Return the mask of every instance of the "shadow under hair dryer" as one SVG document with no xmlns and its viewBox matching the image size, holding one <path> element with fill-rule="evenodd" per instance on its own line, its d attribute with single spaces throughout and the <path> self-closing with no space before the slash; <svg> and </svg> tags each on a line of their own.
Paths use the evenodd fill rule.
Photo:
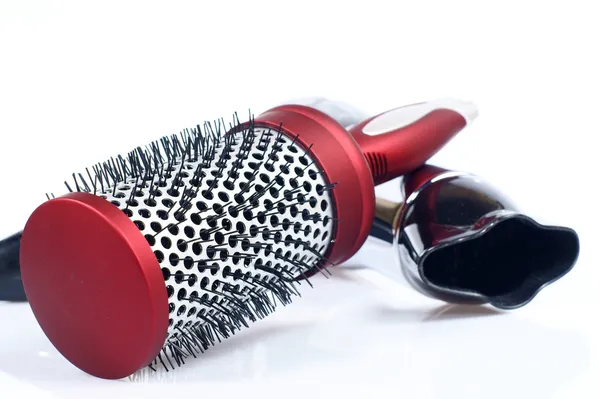
<svg viewBox="0 0 600 399">
<path fill-rule="evenodd" d="M 448 170 L 426 164 L 404 175 L 399 186 L 398 203 L 376 198 L 376 211 L 371 232 L 371 241 L 393 245 L 397 260 L 396 264 L 369 264 L 368 266 L 396 280 L 407 282 L 413 288 L 430 297 L 456 304 L 489 304 L 500 309 L 514 309 L 526 305 L 545 287 L 559 279 L 573 269 L 579 254 L 579 238 L 574 230 L 566 227 L 545 225 L 522 213 L 502 192 L 473 174 Z M 346 104 L 318 98 L 306 102 L 328 114 L 342 124 L 356 137 L 360 134 L 375 135 L 392 125 L 409 124 L 424 117 L 437 108 L 450 108 L 462 114 L 469 123 L 477 117 L 477 110 L 474 104 L 453 99 L 445 99 L 409 105 L 369 119 L 361 112 Z M 375 157 L 374 167 L 385 172 L 387 165 Z M 380 173 L 381 181 L 385 181 L 385 173 Z"/>
<path fill-rule="evenodd" d="M 413 288 L 428 296 L 452 303 L 475 304 L 488 304 L 501 309 L 514 309 L 526 305 L 545 287 L 567 274 L 574 266 L 579 254 L 579 240 L 576 232 L 568 227 L 545 225 L 524 214 L 500 191 L 473 174 L 447 170 L 431 165 L 425 165 L 403 177 L 400 189 L 403 201 L 396 203 L 378 198 L 371 236 L 392 244 L 400 264 L 398 276 L 408 281 Z"/>
</svg>

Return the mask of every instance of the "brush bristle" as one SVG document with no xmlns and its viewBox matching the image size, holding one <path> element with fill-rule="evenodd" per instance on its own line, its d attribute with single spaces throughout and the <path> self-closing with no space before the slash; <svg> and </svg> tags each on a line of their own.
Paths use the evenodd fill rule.
<svg viewBox="0 0 600 399">
<path fill-rule="evenodd" d="M 242 128 L 236 116 L 226 135 L 224 122 L 209 123 L 157 141 L 143 149 L 139 147 L 125 157 L 119 156 L 96 165 L 82 173 L 73 173 L 71 182 L 64 182 L 69 191 L 82 191 L 99 195 L 123 210 L 145 236 L 161 266 L 169 299 L 170 317 L 168 335 L 161 353 L 149 366 L 153 370 L 161 366 L 167 371 L 183 364 L 190 356 L 195 357 L 214 344 L 272 313 L 278 304 L 288 305 L 299 293 L 295 285 L 307 280 L 306 273 L 318 267 L 322 272 L 327 261 L 325 255 L 336 232 L 336 217 L 331 194 L 335 184 L 327 181 L 312 156 L 311 147 L 304 149 L 297 144 L 298 135 L 291 139 L 278 131 L 255 125 L 252 119 Z"/>
</svg>

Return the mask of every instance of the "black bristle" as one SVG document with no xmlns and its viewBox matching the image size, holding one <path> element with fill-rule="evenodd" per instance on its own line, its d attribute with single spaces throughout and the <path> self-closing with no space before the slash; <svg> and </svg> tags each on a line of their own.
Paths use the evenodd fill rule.
<svg viewBox="0 0 600 399">
<path fill-rule="evenodd" d="M 158 359 L 163 366 L 165 370 L 166 371 L 168 372 L 169 370 L 165 363 L 164 362 L 162 357 L 162 353 L 159 353 L 158 355 Z"/>
<path fill-rule="evenodd" d="M 286 283 L 286 288 L 293 292 L 296 296 L 301 296 L 299 290 L 298 292 L 296 288 L 294 285 L 294 280 L 286 277 L 282 273 L 278 271 L 273 268 L 262 265 L 255 265 L 254 267 L 259 270 L 269 273 L 275 276 L 280 280 L 285 283 Z"/>
<path fill-rule="evenodd" d="M 179 333 L 181 338 L 178 342 L 182 344 L 185 348 L 187 350 L 188 356 L 192 356 L 195 358 L 197 357 L 196 354 L 197 351 L 202 351 L 202 349 L 196 345 L 196 344 L 189 333 L 183 331 L 180 327 L 176 327 L 176 329 Z M 170 346 L 176 347 L 175 342 Z M 177 350 L 182 351 L 178 348 Z"/>
<path fill-rule="evenodd" d="M 77 178 L 75 173 L 73 173 L 72 176 L 75 186 L 75 190 L 76 192 L 80 192 L 83 190 L 81 190 L 77 181 Z"/>
<path fill-rule="evenodd" d="M 127 164 L 125 159 L 120 155 L 117 157 L 119 168 L 123 176 L 131 177 L 131 171 Z"/>
<path fill-rule="evenodd" d="M 272 161 L 270 167 L 274 167 L 276 160 L 276 154 L 281 151 L 282 148 L 279 142 L 283 134 L 282 128 L 282 124 L 280 124 L 277 133 L 276 137 L 273 144 L 271 153 L 269 154 L 268 159 Z M 268 166 L 268 162 L 267 162 L 265 166 Z"/>
<path fill-rule="evenodd" d="M 97 165 L 92 166 L 92 168 L 94 171 L 95 176 L 98 181 L 100 184 L 100 188 L 102 193 L 104 193 L 105 192 L 103 180 L 103 176 L 100 169 L 99 169 Z"/>
<path fill-rule="evenodd" d="M 89 179 L 92 185 L 93 190 L 93 194 L 96 195 L 97 191 L 97 181 L 98 179 L 96 175 L 93 179 L 92 177 L 88 167 L 87 169 L 86 167 L 86 172 Z"/>
<path fill-rule="evenodd" d="M 115 178 L 109 165 L 106 161 L 102 163 L 102 167 L 106 178 L 107 183 L 111 184 L 115 186 L 116 186 L 118 182 Z M 111 178 L 112 179 L 112 183 L 110 183 Z"/>
<path fill-rule="evenodd" d="M 309 152 L 311 151 L 314 144 L 311 143 L 305 150 L 302 156 L 300 157 L 306 157 Z"/>
<path fill-rule="evenodd" d="M 129 207 L 130 206 L 132 205 L 136 191 L 137 191 L 137 187 L 139 179 L 139 178 L 140 177 L 136 178 L 135 184 L 132 190 L 129 198 L 126 202 L 127 206 L 125 207 L 125 211 L 127 211 Z"/>
<path fill-rule="evenodd" d="M 117 164 L 115 161 L 114 157 L 111 157 L 110 160 L 110 166 L 115 176 L 118 181 L 123 181 L 125 178 L 126 177 L 122 175 L 119 168 L 118 169 Z"/>
<path fill-rule="evenodd" d="M 170 352 L 170 357 L 174 359 L 178 367 L 181 366 L 180 357 L 176 352 L 174 352 L 173 348 L 177 346 L 173 345 L 168 345 L 164 347 L 166 348 L 164 349 L 168 348 Z"/>
<path fill-rule="evenodd" d="M 145 177 L 147 178 L 147 176 L 151 169 L 149 161 L 147 155 L 148 154 L 144 152 L 141 147 L 138 147 L 137 150 L 138 159 L 141 161 L 142 165 L 143 172 Z"/>
<path fill-rule="evenodd" d="M 320 195 L 327 191 L 330 191 L 339 183 L 337 182 L 333 183 L 331 183 L 324 186 L 318 187 L 317 188 L 317 193 Z"/>
<path fill-rule="evenodd" d="M 301 135 L 297 134 L 292 141 L 288 146 L 289 147 L 287 148 L 292 147 L 295 145 L 296 141 L 299 137 Z M 312 144 L 311 145 L 312 147 Z"/>
<path fill-rule="evenodd" d="M 164 354 L 167 361 L 171 367 L 171 370 L 174 370 L 175 368 L 172 363 L 170 357 L 167 353 L 167 348 L 166 346 L 162 348 L 162 353 Z"/>
<path fill-rule="evenodd" d="M 162 147 L 168 162 L 172 159 L 172 156 L 170 146 L 167 138 L 166 137 L 162 137 L 160 140 L 160 143 Z"/>
</svg>

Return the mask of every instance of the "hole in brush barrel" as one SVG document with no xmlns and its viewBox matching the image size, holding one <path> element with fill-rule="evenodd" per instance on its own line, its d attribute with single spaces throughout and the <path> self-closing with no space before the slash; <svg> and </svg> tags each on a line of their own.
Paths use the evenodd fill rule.
<svg viewBox="0 0 600 399">
<path fill-rule="evenodd" d="M 437 249 L 424 258 L 422 266 L 424 279 L 441 288 L 475 292 L 488 298 L 491 303 L 497 306 L 508 307 L 517 306 L 530 300 L 543 286 L 565 274 L 572 266 L 578 253 L 578 239 L 576 234 L 569 229 L 552 227 L 543 227 L 524 217 L 514 217 L 499 222 L 485 233 L 468 240 Z"/>
</svg>

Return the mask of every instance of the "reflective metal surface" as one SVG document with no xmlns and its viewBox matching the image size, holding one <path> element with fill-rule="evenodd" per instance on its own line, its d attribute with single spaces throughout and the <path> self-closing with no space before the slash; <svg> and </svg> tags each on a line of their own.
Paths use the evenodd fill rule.
<svg viewBox="0 0 600 399">
<path fill-rule="evenodd" d="M 372 235 L 394 244 L 404 276 L 412 286 L 424 294 L 452 303 L 489 303 L 499 308 L 508 309 L 520 307 L 530 302 L 541 289 L 563 276 L 575 265 L 579 252 L 579 239 L 575 231 L 567 227 L 541 225 L 530 217 L 520 213 L 515 205 L 499 191 L 477 177 L 466 173 L 448 171 L 427 165 L 402 179 L 402 190 L 406 199 L 404 204 L 391 204 L 380 200 Z"/>
</svg>

